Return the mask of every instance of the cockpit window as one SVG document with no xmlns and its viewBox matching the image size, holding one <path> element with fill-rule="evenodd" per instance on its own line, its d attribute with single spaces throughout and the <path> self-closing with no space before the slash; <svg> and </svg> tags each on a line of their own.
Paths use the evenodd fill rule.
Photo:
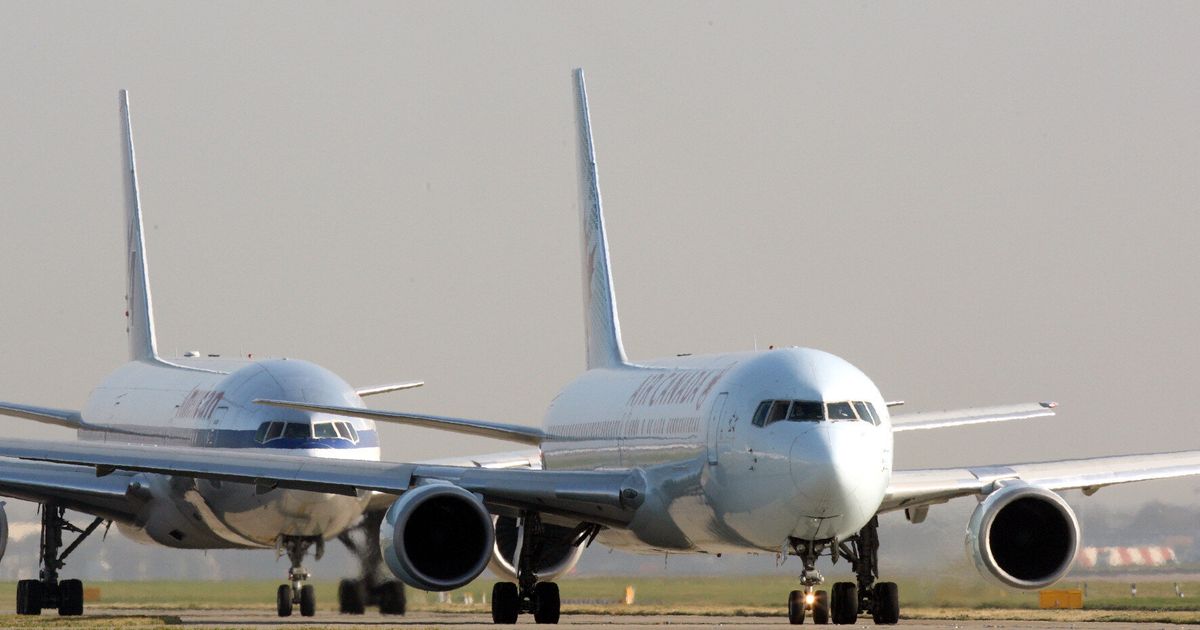
<svg viewBox="0 0 1200 630">
<path fill-rule="evenodd" d="M 853 404 L 860 418 L 878 426 L 880 421 L 874 410 L 873 405 L 869 402 L 862 402 L 856 401 Z"/>
<path fill-rule="evenodd" d="M 350 422 L 345 422 L 340 424 L 342 424 L 345 431 L 353 442 L 357 443 L 360 439 L 359 435 L 356 430 Z"/>
<path fill-rule="evenodd" d="M 789 415 L 787 420 L 794 421 L 820 421 L 824 419 L 824 405 L 818 401 L 793 401 Z"/>
<path fill-rule="evenodd" d="M 322 423 L 313 424 L 314 437 L 319 439 L 324 438 L 338 438 L 339 436 L 337 430 L 332 422 L 326 422 Z"/>
<path fill-rule="evenodd" d="M 284 423 L 280 422 L 271 422 L 265 436 L 264 441 L 269 441 L 280 437 L 282 434 Z"/>
<path fill-rule="evenodd" d="M 256 432 L 254 439 L 256 443 L 260 443 L 264 442 L 270 423 L 268 422 L 263 422 L 259 427 Z"/>
<path fill-rule="evenodd" d="M 849 402 L 832 402 L 826 404 L 828 411 L 828 416 L 830 420 L 855 420 L 856 416 L 854 410 Z"/>
<path fill-rule="evenodd" d="M 765 426 L 765 420 L 767 413 L 771 406 L 771 401 L 763 401 L 757 408 L 753 417 L 752 424 L 760 427 Z"/>
<path fill-rule="evenodd" d="M 790 402 L 791 401 L 774 401 L 771 406 L 764 425 L 769 425 L 775 422 L 786 418 Z"/>
<path fill-rule="evenodd" d="M 290 422 L 286 424 L 282 437 L 287 438 L 311 438 L 311 429 L 309 424 L 305 423 L 292 423 Z"/>
</svg>

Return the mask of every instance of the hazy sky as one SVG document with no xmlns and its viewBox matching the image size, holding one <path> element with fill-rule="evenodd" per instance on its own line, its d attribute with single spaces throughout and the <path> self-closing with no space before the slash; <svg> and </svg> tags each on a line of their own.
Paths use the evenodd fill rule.
<svg viewBox="0 0 1200 630">
<path fill-rule="evenodd" d="M 585 66 L 625 345 L 632 359 L 794 344 L 830 350 L 858 365 L 910 411 L 1052 399 L 1063 404 L 1057 420 L 898 436 L 897 462 L 901 467 L 995 463 L 1064 457 L 1200 448 L 1198 362 L 1200 189 L 1200 7 L 1193 3 L 554 3 L 0 3 L 0 148 L 1 399 L 78 409 L 93 385 L 125 359 L 123 238 L 117 89 L 130 89 L 160 349 L 298 357 L 321 363 L 357 385 L 423 377 L 425 389 L 373 398 L 372 406 L 536 424 L 552 396 L 584 366 L 571 69 Z M 505 444 L 391 425 L 382 429 L 386 459 L 407 460 L 510 448 Z M 1094 500 L 1157 496 L 1192 503 L 1200 482 L 1183 481 L 1101 492 Z M 6 435 L 68 435 L 67 431 L 2 419 Z"/>
</svg>

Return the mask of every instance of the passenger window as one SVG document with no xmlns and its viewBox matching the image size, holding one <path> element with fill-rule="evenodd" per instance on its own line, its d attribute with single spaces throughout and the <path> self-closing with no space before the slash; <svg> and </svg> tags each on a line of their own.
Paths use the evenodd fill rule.
<svg viewBox="0 0 1200 630">
<path fill-rule="evenodd" d="M 834 403 L 827 403 L 828 414 L 829 420 L 854 420 L 856 417 L 853 408 L 849 402 L 838 402 Z"/>
<path fill-rule="evenodd" d="M 337 431 L 332 422 L 327 423 L 319 423 L 313 425 L 314 435 L 317 438 L 335 438 L 339 437 Z"/>
<path fill-rule="evenodd" d="M 821 402 L 815 401 L 793 401 L 788 419 L 792 421 L 820 421 L 824 419 L 824 406 Z"/>
<path fill-rule="evenodd" d="M 769 425 L 777 421 L 784 420 L 787 416 L 790 401 L 783 400 L 781 401 L 773 401 L 764 425 Z"/>
<path fill-rule="evenodd" d="M 765 419 L 768 411 L 771 405 L 771 401 L 762 401 L 756 410 L 753 417 L 752 424 L 760 427 L 765 426 Z"/>
<path fill-rule="evenodd" d="M 263 422 L 259 427 L 256 433 L 254 438 L 256 443 L 264 443 L 269 427 L 271 423 L 267 422 Z"/>
<path fill-rule="evenodd" d="M 279 438 L 282 434 L 284 423 L 280 422 L 271 422 L 269 428 L 265 437 L 265 441 L 270 441 L 274 439 Z"/>
<path fill-rule="evenodd" d="M 309 424 L 305 423 L 289 423 L 286 424 L 283 435 L 284 438 L 311 438 L 311 429 Z"/>
<path fill-rule="evenodd" d="M 869 407 L 869 403 L 856 401 L 852 403 L 860 418 L 869 422 L 876 426 L 879 424 L 878 420 L 874 415 L 873 409 Z"/>
</svg>

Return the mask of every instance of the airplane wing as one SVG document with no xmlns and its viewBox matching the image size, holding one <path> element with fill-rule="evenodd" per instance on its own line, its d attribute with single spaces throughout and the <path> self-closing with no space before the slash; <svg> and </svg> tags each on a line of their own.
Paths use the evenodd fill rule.
<svg viewBox="0 0 1200 630">
<path fill-rule="evenodd" d="M 1056 402 L 1041 402 L 1002 406 L 892 415 L 893 432 L 898 432 L 939 428 L 1037 418 L 1055 415 Z"/>
<path fill-rule="evenodd" d="M 419 464 L 426 465 L 468 467 L 495 469 L 512 469 L 516 468 L 538 470 L 542 469 L 541 452 L 537 448 L 520 451 L 511 451 L 464 457 L 455 457 L 432 460 L 424 460 Z M 392 493 L 373 492 L 367 508 L 367 512 L 386 511 L 399 496 Z"/>
<path fill-rule="evenodd" d="M 121 472 L 98 478 L 93 469 L 85 467 L 9 459 L 0 459 L 0 495 L 42 503 L 53 502 L 63 507 L 88 513 L 105 519 L 128 522 L 134 518 L 138 500 L 138 490 L 130 472 Z"/>
<path fill-rule="evenodd" d="M 391 392 L 394 391 L 405 390 L 420 387 L 424 385 L 424 381 L 410 381 L 397 383 L 385 384 L 360 388 L 356 388 L 356 392 L 358 396 L 363 397 Z"/>
<path fill-rule="evenodd" d="M 80 412 L 72 410 L 57 409 L 6 402 L 0 402 L 0 415 L 14 416 L 39 422 L 78 429 L 83 426 L 82 418 Z"/>
<path fill-rule="evenodd" d="M 997 483 L 1009 480 L 1016 480 L 1054 491 L 1080 489 L 1089 496 L 1105 486 L 1132 482 L 1180 477 L 1200 474 L 1200 450 L 1170 453 L 1116 456 L 1047 462 L 960 468 L 904 470 L 894 472 L 880 512 L 904 509 L 914 509 L 945 502 L 956 497 L 985 495 L 995 489 Z"/>
<path fill-rule="evenodd" d="M 501 469 L 332 459 L 262 453 L 261 449 L 230 449 L 145 446 L 13 439 L 0 443 L 0 456 L 28 460 L 94 467 L 94 474 L 102 477 L 119 471 L 155 473 L 256 484 L 264 493 L 278 487 L 351 495 L 372 491 L 397 495 L 424 481 L 446 481 L 480 495 L 492 511 L 529 509 L 574 520 L 621 527 L 628 524 L 644 499 L 646 481 L 639 470 L 581 471 L 550 471 L 515 468 Z"/>
<path fill-rule="evenodd" d="M 378 421 L 413 425 L 533 445 L 538 445 L 548 436 L 541 429 L 520 425 L 468 419 L 356 408 L 285 401 L 259 399 L 254 401 L 258 404 L 316 412 L 364 418 Z"/>
</svg>

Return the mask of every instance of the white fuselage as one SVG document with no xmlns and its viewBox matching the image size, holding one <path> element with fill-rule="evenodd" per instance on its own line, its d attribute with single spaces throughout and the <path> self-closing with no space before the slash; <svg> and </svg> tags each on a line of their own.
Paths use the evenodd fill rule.
<svg viewBox="0 0 1200 630">
<path fill-rule="evenodd" d="M 91 393 L 81 416 L 88 427 L 79 431 L 80 440 L 240 449 L 260 448 L 294 455 L 379 460 L 379 439 L 373 422 L 255 405 L 254 399 L 271 398 L 363 407 L 362 399 L 339 377 L 312 363 L 294 360 L 266 360 L 182 359 L 168 364 L 136 360 L 119 368 Z M 140 473 L 136 479 L 143 504 L 133 521 L 117 523 L 122 532 L 136 540 L 183 548 L 270 547 L 282 536 L 332 538 L 357 522 L 368 499 L 304 491 L 276 489 L 260 493 L 254 485 Z M 352 425 L 353 433 L 344 426 L 317 426 L 332 421 Z M 278 423 L 278 435 L 271 435 L 272 423 Z"/>
<path fill-rule="evenodd" d="M 567 386 L 553 402 L 545 417 L 549 437 L 542 445 L 545 468 L 579 470 L 643 467 L 648 483 L 646 500 L 628 530 L 606 530 L 601 538 L 606 544 L 627 549 L 680 551 L 779 550 L 791 539 L 822 541 L 845 538 L 859 531 L 876 513 L 888 485 L 892 467 L 893 442 L 887 406 L 876 386 L 861 371 L 838 357 L 817 350 L 792 348 L 761 352 L 676 358 L 649 364 L 590 370 Z M 819 421 L 754 422 L 755 413 L 765 401 L 799 401 L 829 403 L 871 403 L 876 420 L 826 418 Z"/>
</svg>

